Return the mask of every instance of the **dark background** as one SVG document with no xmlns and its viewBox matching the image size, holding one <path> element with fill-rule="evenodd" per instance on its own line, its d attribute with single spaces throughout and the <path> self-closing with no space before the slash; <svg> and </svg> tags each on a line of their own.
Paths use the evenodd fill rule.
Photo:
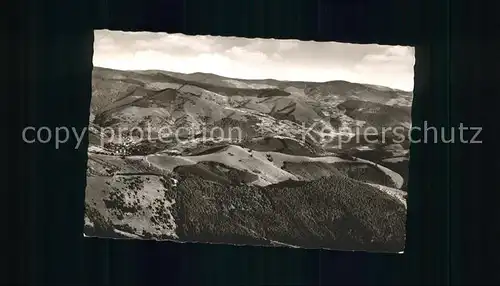
<svg viewBox="0 0 500 286">
<path fill-rule="evenodd" d="M 482 68 L 491 65 L 499 45 L 486 31 L 486 25 L 473 19 L 491 20 L 498 18 L 491 7 L 481 7 L 474 1 L 330 1 L 308 0 L 156 1 L 94 0 L 90 1 L 56 1 L 22 6 L 7 19 L 13 28 L 5 29 L 11 40 L 6 45 L 19 62 L 10 67 L 5 93 L 10 101 L 4 106 L 10 132 L 6 154 L 8 167 L 2 211 L 6 212 L 2 237 L 6 248 L 0 281 L 22 284 L 81 285 L 180 285 L 224 284 L 237 285 L 298 285 L 480 284 L 492 281 L 496 272 L 494 251 L 500 235 L 495 228 L 497 202 L 490 195 L 498 186 L 489 187 L 488 180 L 495 180 L 495 168 L 489 167 L 499 153 L 486 137 L 494 121 L 486 121 L 496 93 L 496 73 Z M 420 127 L 425 119 L 429 125 L 448 127 L 457 125 L 483 126 L 482 145 L 444 144 L 412 144 L 411 151 L 408 214 L 407 247 L 404 255 L 361 253 L 180 243 L 83 239 L 83 207 L 86 176 L 86 145 L 75 151 L 73 141 L 56 151 L 51 144 L 24 144 L 19 133 L 27 125 L 37 126 L 85 128 L 88 123 L 91 88 L 93 29 L 152 31 L 213 35 L 408 45 L 416 46 L 415 83 L 412 122 Z M 486 257 L 490 258 L 490 265 L 481 261 Z"/>
</svg>

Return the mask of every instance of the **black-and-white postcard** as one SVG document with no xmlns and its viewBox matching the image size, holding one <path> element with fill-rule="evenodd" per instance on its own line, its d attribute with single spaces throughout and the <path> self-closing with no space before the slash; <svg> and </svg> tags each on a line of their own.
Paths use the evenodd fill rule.
<svg viewBox="0 0 500 286">
<path fill-rule="evenodd" d="M 270 39 L 96 30 L 93 61 L 92 98 L 89 122 L 89 140 L 84 235 L 92 237 L 165 240 L 187 242 L 385 252 L 403 252 L 405 243 L 406 210 L 414 57 L 414 47 Z"/>
</svg>

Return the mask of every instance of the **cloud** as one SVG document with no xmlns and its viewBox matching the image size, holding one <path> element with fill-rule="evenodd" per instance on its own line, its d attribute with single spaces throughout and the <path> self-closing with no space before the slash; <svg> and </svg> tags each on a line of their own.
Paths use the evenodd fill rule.
<svg viewBox="0 0 500 286">
<path fill-rule="evenodd" d="M 152 33 L 148 32 L 124 32 L 101 30 L 95 32 L 94 65 L 111 68 L 127 70 L 142 70 L 149 69 L 166 70 L 185 73 L 204 72 L 230 77 L 248 79 L 274 78 L 279 80 L 312 81 L 317 82 L 335 80 L 341 80 L 382 85 L 405 90 L 413 90 L 413 76 L 414 54 L 413 48 L 396 46 L 364 45 L 329 42 L 321 42 L 290 40 L 254 39 L 231 37 L 201 36 L 189 36 L 181 34 Z"/>
<path fill-rule="evenodd" d="M 379 85 L 388 86 L 405 90 L 412 90 L 414 81 L 413 74 L 413 69 L 415 61 L 414 54 L 414 49 L 410 47 L 394 46 L 390 46 L 377 53 L 369 54 L 365 55 L 361 61 L 355 66 L 355 70 L 359 73 L 359 77 L 370 78 L 373 82 L 377 82 Z"/>
</svg>

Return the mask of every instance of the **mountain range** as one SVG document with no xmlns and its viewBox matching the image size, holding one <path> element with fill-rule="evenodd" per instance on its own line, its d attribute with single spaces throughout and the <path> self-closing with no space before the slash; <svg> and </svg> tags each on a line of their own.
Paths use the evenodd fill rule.
<svg viewBox="0 0 500 286">
<path fill-rule="evenodd" d="M 184 74 L 165 71 L 123 71 L 94 67 L 89 125 L 88 165 L 85 210 L 85 236 L 141 238 L 187 242 L 201 242 L 398 252 L 404 250 L 409 147 L 407 133 L 411 127 L 411 111 L 412 93 L 380 86 L 339 81 L 320 82 L 291 82 L 272 80 L 243 80 L 202 73 Z M 400 130 L 401 136 L 387 130 Z"/>
</svg>

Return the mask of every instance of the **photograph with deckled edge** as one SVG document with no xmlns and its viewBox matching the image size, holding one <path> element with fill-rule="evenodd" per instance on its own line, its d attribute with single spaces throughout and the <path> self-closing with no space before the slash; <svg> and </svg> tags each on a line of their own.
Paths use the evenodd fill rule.
<svg viewBox="0 0 500 286">
<path fill-rule="evenodd" d="M 271 39 L 95 30 L 92 84 L 92 95 L 88 131 L 89 135 L 84 237 L 163 240 L 167 241 L 403 253 L 406 239 L 407 191 L 413 81 L 414 47 L 330 42 L 299 41 L 292 39 Z"/>
</svg>

